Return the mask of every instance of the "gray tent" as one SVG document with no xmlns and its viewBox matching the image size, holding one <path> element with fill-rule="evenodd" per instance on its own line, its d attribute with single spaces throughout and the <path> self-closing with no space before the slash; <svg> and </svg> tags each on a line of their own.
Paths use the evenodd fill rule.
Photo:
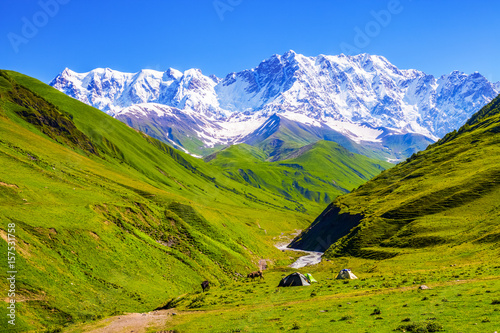
<svg viewBox="0 0 500 333">
<path fill-rule="evenodd" d="M 307 278 L 302 274 L 297 272 L 289 275 L 283 278 L 280 282 L 278 286 L 278 287 L 299 286 L 309 286 L 310 284 L 307 280 Z"/>
</svg>

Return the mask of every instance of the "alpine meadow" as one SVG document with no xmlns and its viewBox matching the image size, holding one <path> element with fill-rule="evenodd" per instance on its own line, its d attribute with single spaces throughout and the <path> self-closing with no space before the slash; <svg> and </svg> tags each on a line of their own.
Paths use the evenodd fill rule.
<svg viewBox="0 0 500 333">
<path fill-rule="evenodd" d="M 143 2 L 42 0 L 30 2 L 6 0 L 0 4 L 0 213 L 0 333 L 96 333 L 363 332 L 367 333 L 412 332 L 496 333 L 500 331 L 500 85 L 498 3 L 467 3 L 400 0 L 279 2 L 222 0 L 191 2 L 154 0 Z"/>
</svg>

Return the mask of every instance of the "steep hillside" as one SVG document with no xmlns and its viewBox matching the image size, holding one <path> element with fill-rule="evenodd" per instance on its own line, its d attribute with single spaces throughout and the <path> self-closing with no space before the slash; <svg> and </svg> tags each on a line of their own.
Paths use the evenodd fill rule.
<svg viewBox="0 0 500 333">
<path fill-rule="evenodd" d="M 337 198 L 291 246 L 313 250 L 327 250 L 325 256 L 353 256 L 376 259 L 393 258 L 401 261 L 408 256 L 417 255 L 422 260 L 451 260 L 460 256 L 475 257 L 498 255 L 500 236 L 500 96 L 470 118 L 468 122 L 457 131 L 452 132 L 436 143 L 364 184 L 350 194 Z"/>
<path fill-rule="evenodd" d="M 287 258 L 274 248 L 272 237 L 307 224 L 311 217 L 297 212 L 305 210 L 301 205 L 268 192 L 244 185 L 225 176 L 217 169 L 200 160 L 178 151 L 36 80 L 14 72 L 0 70 L 0 252 L 7 253 L 8 234 L 16 233 L 16 293 L 18 317 L 15 329 L 20 332 L 55 330 L 68 323 L 98 318 L 119 311 L 148 311 L 162 304 L 171 297 L 198 289 L 201 281 L 208 279 L 215 285 L 223 284 L 256 267 L 257 261 L 262 258 Z M 2 269 L 0 289 L 7 290 L 6 270 Z M 4 319 L 7 309 L 3 306 L 0 314 Z"/>
<path fill-rule="evenodd" d="M 231 178 L 261 189 L 280 194 L 285 198 L 301 203 L 311 211 L 317 210 L 326 203 L 330 203 L 333 198 L 346 193 L 380 173 L 384 169 L 394 166 L 387 162 L 371 159 L 364 156 L 352 153 L 334 142 L 320 141 L 300 148 L 291 150 L 285 159 L 273 162 L 266 161 L 270 156 L 255 147 L 244 144 L 235 145 L 227 148 L 206 158 L 209 163 L 220 167 Z"/>
</svg>

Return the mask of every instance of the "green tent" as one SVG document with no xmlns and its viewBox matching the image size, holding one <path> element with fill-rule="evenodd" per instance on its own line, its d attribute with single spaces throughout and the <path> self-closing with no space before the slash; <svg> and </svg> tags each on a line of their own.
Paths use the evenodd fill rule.
<svg viewBox="0 0 500 333">
<path fill-rule="evenodd" d="M 308 281 L 309 283 L 318 282 L 310 273 L 308 273 L 304 274 L 304 275 Z"/>
<path fill-rule="evenodd" d="M 310 286 L 310 284 L 307 280 L 305 276 L 301 273 L 295 272 L 283 278 L 280 282 L 278 286 L 279 287 L 300 286 Z"/>
</svg>

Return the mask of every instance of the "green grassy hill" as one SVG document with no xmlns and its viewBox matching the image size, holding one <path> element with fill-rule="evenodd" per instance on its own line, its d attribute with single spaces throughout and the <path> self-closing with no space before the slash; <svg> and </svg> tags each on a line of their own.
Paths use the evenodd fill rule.
<svg viewBox="0 0 500 333">
<path fill-rule="evenodd" d="M 94 319 L 117 312 L 152 310 L 173 296 L 198 289 L 201 281 L 208 279 L 216 285 L 225 284 L 254 268 L 260 258 L 274 258 L 272 265 L 287 257 L 275 248 L 273 237 L 306 225 L 311 221 L 310 216 L 298 212 L 305 210 L 302 206 L 275 194 L 244 185 L 225 176 L 217 169 L 145 135 L 95 109 L 77 101 L 36 80 L 14 72 L 0 70 L 0 252 L 7 253 L 8 225 L 14 223 L 17 242 L 17 331 L 50 331 L 69 323 Z M 6 271 L 2 267 L 0 289 L 7 290 Z M 2 307 L 0 314 L 5 319 L 6 308 Z"/>
<path fill-rule="evenodd" d="M 499 96 L 468 121 L 459 131 L 452 132 L 436 143 L 364 184 L 350 194 L 337 198 L 316 220 L 311 227 L 296 239 L 293 246 L 306 249 L 327 249 L 326 257 L 339 257 L 350 256 L 372 259 L 383 259 L 392 258 L 397 261 L 413 261 L 418 265 L 434 261 L 459 259 L 473 261 L 500 255 L 500 154 L 500 98 Z"/>
<path fill-rule="evenodd" d="M 310 211 L 317 211 L 326 203 L 330 203 L 333 198 L 346 193 L 375 176 L 385 169 L 394 166 L 387 162 L 371 159 L 365 156 L 352 153 L 336 143 L 327 141 L 319 141 L 296 150 L 285 159 L 273 162 L 268 162 L 269 155 L 255 147 L 244 144 L 240 144 L 229 147 L 206 158 L 210 164 L 220 167 L 230 178 L 273 193 L 278 193 L 287 199 L 302 203 Z"/>
</svg>

